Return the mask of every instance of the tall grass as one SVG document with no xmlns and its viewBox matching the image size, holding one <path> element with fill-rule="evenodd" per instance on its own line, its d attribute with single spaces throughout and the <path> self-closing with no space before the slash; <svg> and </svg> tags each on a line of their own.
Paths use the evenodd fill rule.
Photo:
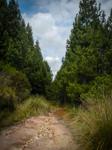
<svg viewBox="0 0 112 150">
<path fill-rule="evenodd" d="M 0 128 L 2 128 L 13 124 L 17 122 L 27 118 L 31 116 L 36 116 L 48 113 L 51 109 L 51 105 L 49 103 L 45 98 L 41 97 L 30 97 L 28 100 L 24 101 L 25 102 L 17 106 L 16 110 L 12 113 L 8 112 L 1 112 L 0 117 Z"/>
<path fill-rule="evenodd" d="M 105 101 L 103 101 L 99 103 L 95 106 L 90 107 L 88 111 L 80 109 L 79 111 L 78 109 L 77 115 L 78 116 L 74 117 L 74 121 L 72 123 L 72 128 L 74 132 L 75 140 L 76 138 L 78 145 L 79 143 L 79 150 L 112 150 L 112 102 L 109 100 Z"/>
</svg>

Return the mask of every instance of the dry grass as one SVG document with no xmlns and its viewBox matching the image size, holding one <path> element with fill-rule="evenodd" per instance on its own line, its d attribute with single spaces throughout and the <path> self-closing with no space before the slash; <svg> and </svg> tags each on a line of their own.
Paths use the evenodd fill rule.
<svg viewBox="0 0 112 150">
<path fill-rule="evenodd" d="M 75 111 L 75 116 L 71 118 L 73 118 L 71 122 L 72 131 L 74 134 L 74 136 L 77 141 L 77 142 L 80 146 L 79 145 L 79 150 L 112 150 L 112 103 L 110 100 L 106 100 L 96 104 L 95 106 L 90 107 L 88 111 L 87 110 L 83 110 L 81 109 L 77 110 L 77 114 Z"/>
</svg>

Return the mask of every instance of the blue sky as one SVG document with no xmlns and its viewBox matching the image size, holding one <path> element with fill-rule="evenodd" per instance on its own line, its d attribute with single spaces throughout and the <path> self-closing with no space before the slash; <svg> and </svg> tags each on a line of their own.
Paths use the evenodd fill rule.
<svg viewBox="0 0 112 150">
<path fill-rule="evenodd" d="M 39 40 L 40 45 L 44 59 L 46 59 L 51 67 L 52 70 L 54 75 L 56 74 L 56 73 L 59 69 L 61 65 L 62 56 L 63 57 L 65 56 L 66 48 L 66 41 L 69 37 L 72 26 L 74 19 L 75 16 L 78 11 L 79 7 L 79 1 L 81 0 L 18 0 L 22 14 L 27 24 L 29 22 L 32 27 L 33 34 L 34 40 Z M 102 9 L 104 9 L 108 15 L 110 10 L 112 6 L 112 0 L 97 0 L 97 2 L 101 2 L 102 4 Z"/>
</svg>

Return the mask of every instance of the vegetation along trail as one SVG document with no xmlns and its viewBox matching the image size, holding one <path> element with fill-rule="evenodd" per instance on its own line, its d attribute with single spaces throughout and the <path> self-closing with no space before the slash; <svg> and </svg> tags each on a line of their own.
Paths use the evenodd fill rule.
<svg viewBox="0 0 112 150">
<path fill-rule="evenodd" d="M 0 149 L 3 150 L 75 150 L 75 146 L 72 135 L 71 134 L 69 130 L 64 124 L 62 120 L 58 118 L 55 114 L 51 113 L 50 112 L 48 116 L 44 116 L 32 117 L 17 125 L 11 127 L 6 130 L 2 131 L 1 135 L 0 136 Z"/>
</svg>

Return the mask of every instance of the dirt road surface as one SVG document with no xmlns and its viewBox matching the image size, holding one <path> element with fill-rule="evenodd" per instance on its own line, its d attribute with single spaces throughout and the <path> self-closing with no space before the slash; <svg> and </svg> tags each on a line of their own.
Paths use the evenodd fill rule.
<svg viewBox="0 0 112 150">
<path fill-rule="evenodd" d="M 11 127 L 3 131 L 2 132 L 0 135 L 0 150 L 76 150 L 76 145 L 75 147 L 74 141 L 72 135 L 69 130 L 65 125 L 62 120 L 60 120 L 53 114 L 51 113 L 47 116 L 45 116 L 33 117 L 26 120 L 24 122 L 17 125 Z"/>
</svg>

